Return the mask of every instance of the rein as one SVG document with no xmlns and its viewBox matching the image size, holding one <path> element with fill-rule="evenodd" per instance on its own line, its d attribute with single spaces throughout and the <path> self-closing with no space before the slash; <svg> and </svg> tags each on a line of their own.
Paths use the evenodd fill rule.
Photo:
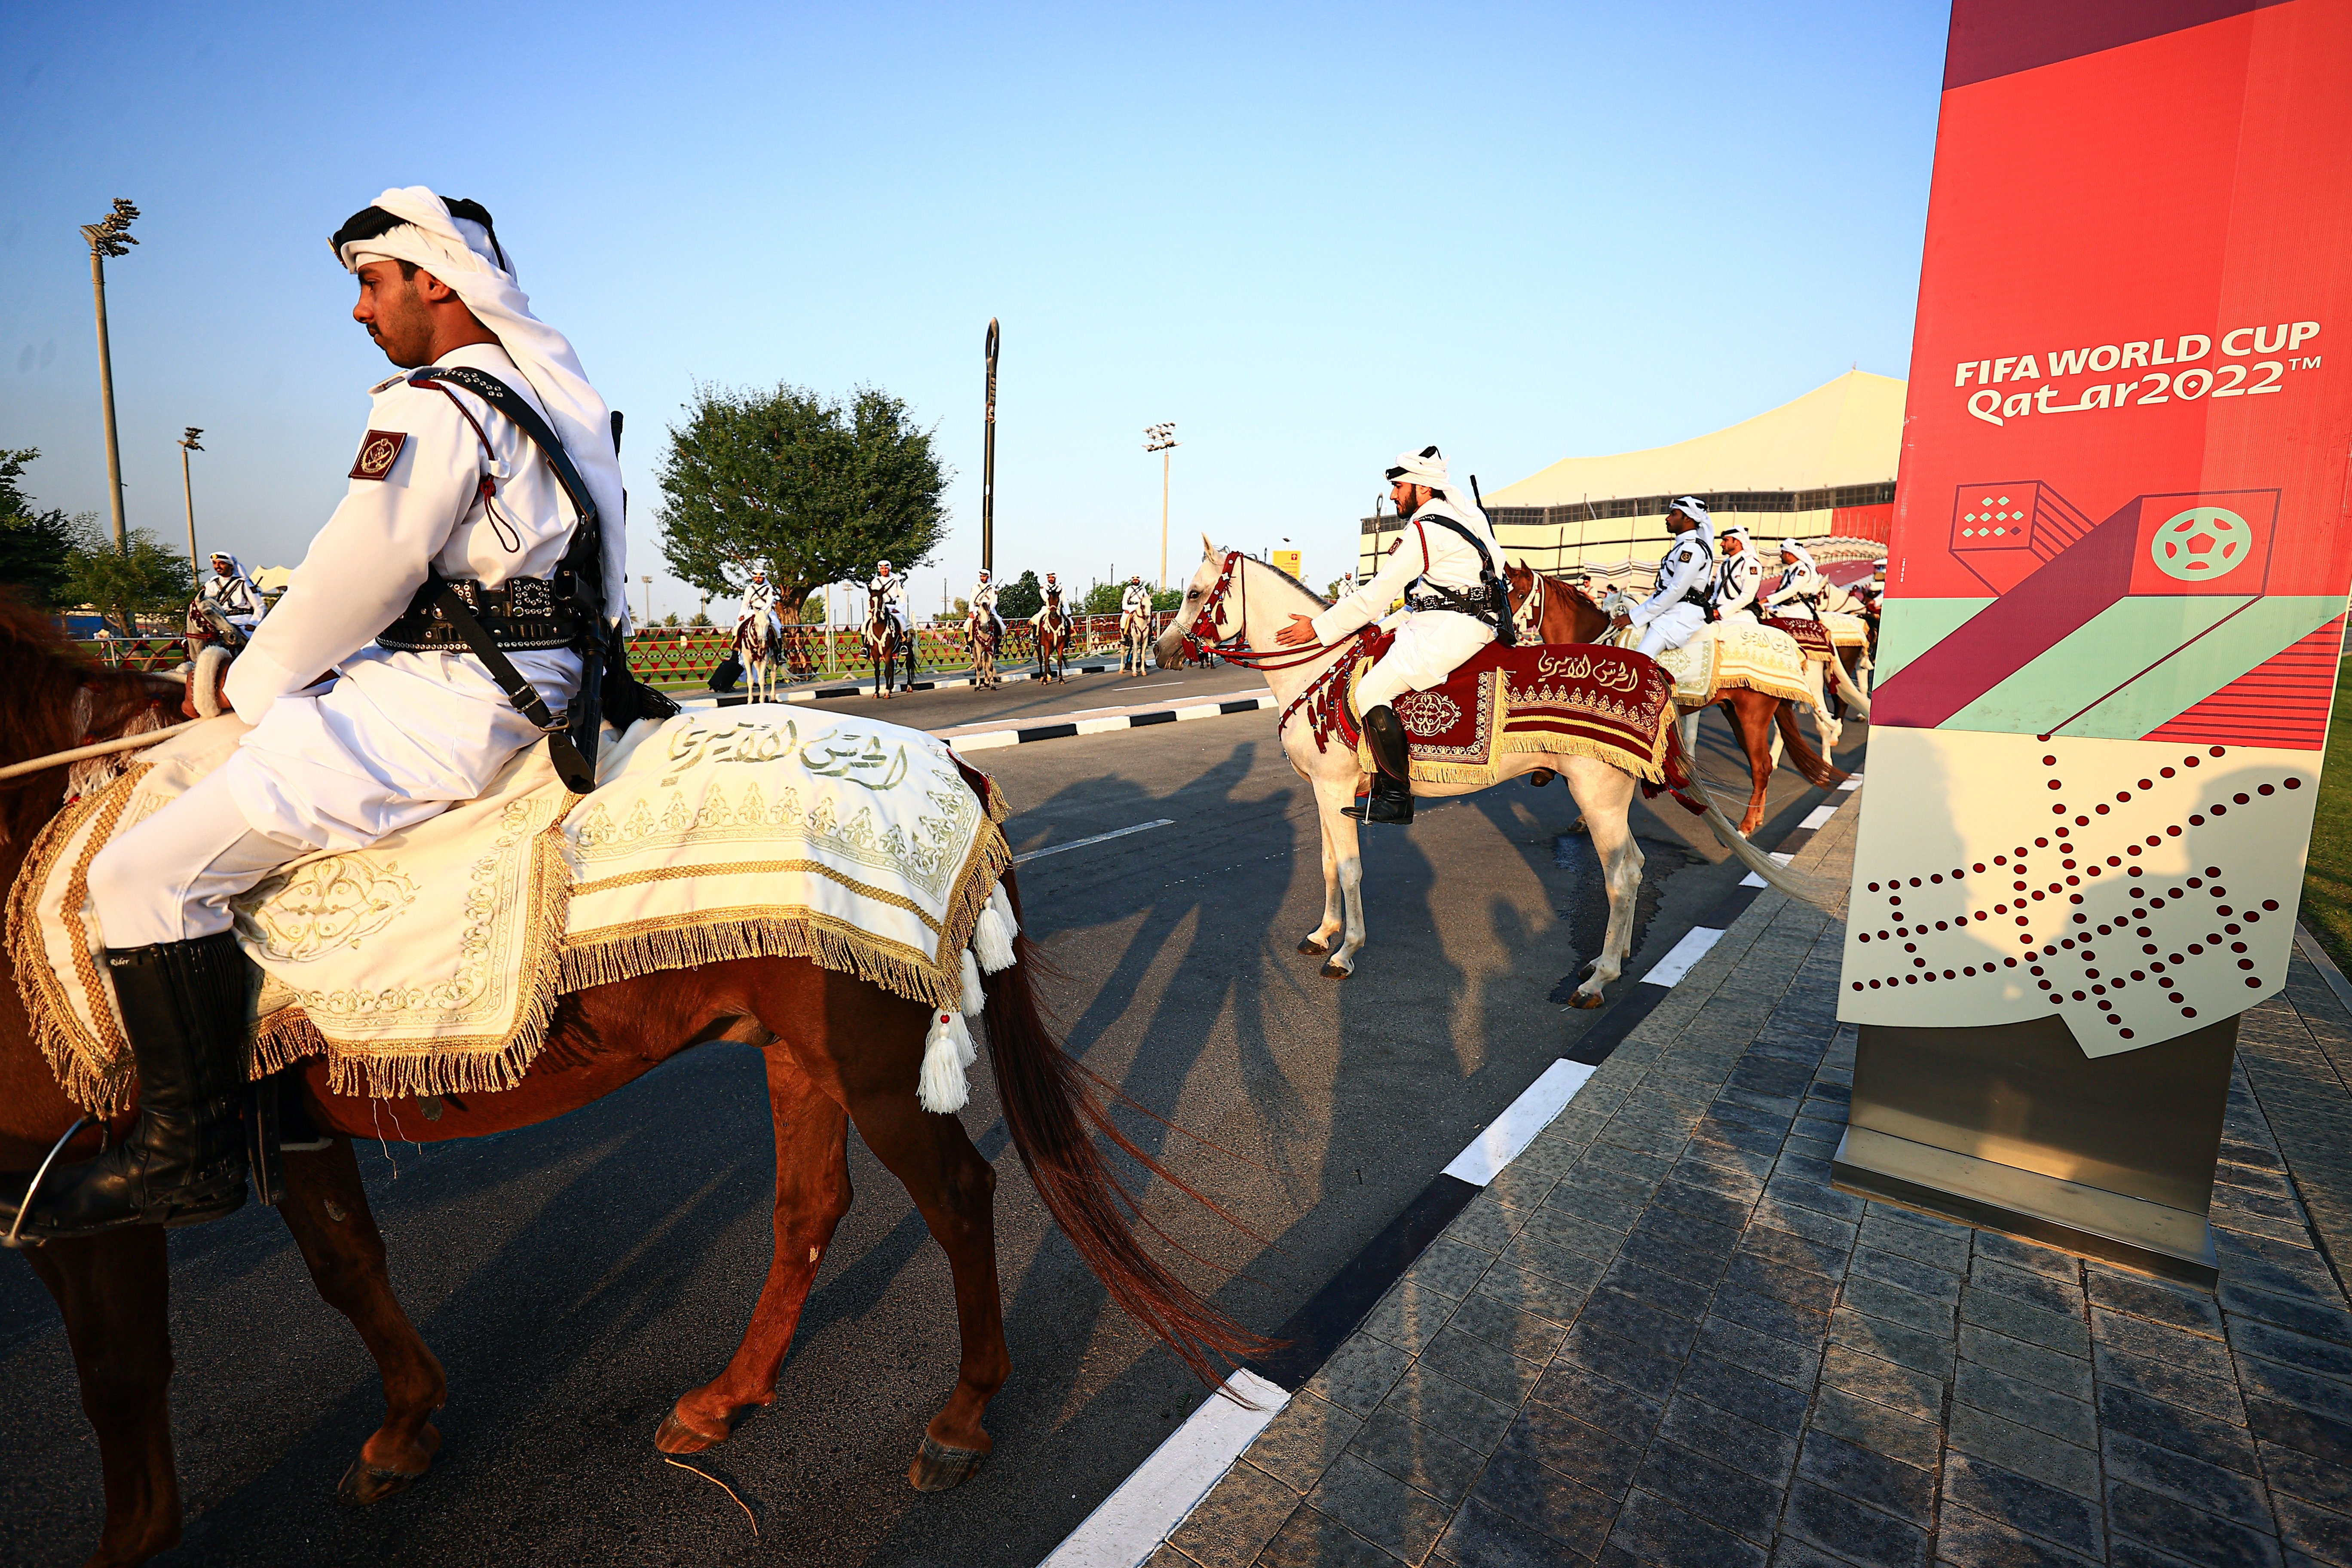
<svg viewBox="0 0 2352 1568">
<path fill-rule="evenodd" d="M 201 721 L 187 720 L 160 729 L 116 738 L 31 759 L 0 768 L 0 780 L 21 776 L 65 764 L 152 745 L 169 738 L 177 731 Z"/>
<path fill-rule="evenodd" d="M 1246 597 L 1243 598 L 1241 617 L 1232 632 L 1219 631 L 1225 598 L 1234 583 L 1242 553 L 1237 550 L 1228 550 L 1217 580 L 1204 597 L 1191 626 L 1184 631 L 1179 646 L 1189 658 L 1204 658 L 1212 654 L 1228 663 L 1262 672 L 1285 670 L 1309 663 L 1348 645 L 1315 645 L 1294 652 L 1255 651 L 1240 645 L 1246 643 Z M 1199 632 L 1204 620 L 1217 635 L 1214 640 L 1203 640 Z"/>
</svg>

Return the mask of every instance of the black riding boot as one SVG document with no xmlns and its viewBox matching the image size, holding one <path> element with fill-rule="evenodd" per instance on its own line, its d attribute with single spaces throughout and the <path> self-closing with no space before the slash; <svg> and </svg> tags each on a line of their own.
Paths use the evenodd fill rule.
<svg viewBox="0 0 2352 1568">
<path fill-rule="evenodd" d="M 85 1163 L 51 1168 L 34 1194 L 21 1235 L 43 1239 L 81 1236 L 136 1224 L 187 1225 L 228 1215 L 245 1202 L 247 1155 L 240 1117 L 245 1084 L 246 960 L 231 932 L 105 953 L 134 1058 L 140 1084 L 138 1121 L 127 1139 Z"/>
<path fill-rule="evenodd" d="M 917 678 L 917 647 L 911 637 L 905 650 L 906 676 L 906 685 L 910 689 L 914 687 Z"/>
<path fill-rule="evenodd" d="M 1370 797 L 1361 806 L 1350 805 L 1344 810 L 1367 824 L 1411 825 L 1414 815 L 1408 770 L 1407 741 L 1402 723 L 1392 708 L 1384 704 L 1374 707 L 1363 714 L 1363 725 L 1378 769 L 1372 776 Z"/>
</svg>

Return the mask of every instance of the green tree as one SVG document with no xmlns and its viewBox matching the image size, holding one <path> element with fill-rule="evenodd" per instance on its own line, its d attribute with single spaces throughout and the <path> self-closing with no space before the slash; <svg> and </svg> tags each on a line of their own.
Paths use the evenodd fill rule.
<svg viewBox="0 0 2352 1568">
<path fill-rule="evenodd" d="M 131 530 L 125 549 L 119 551 L 98 526 L 95 513 L 75 519 L 75 540 L 68 559 L 68 575 L 59 592 L 62 604 L 88 604 L 112 616 L 126 637 L 141 635 L 135 618 L 141 613 L 167 614 L 176 618 L 195 595 L 189 560 L 143 529 Z"/>
<path fill-rule="evenodd" d="M 658 512 L 665 559 L 675 574 L 717 597 L 740 595 L 751 560 L 766 559 L 782 605 L 795 605 L 828 583 L 866 579 L 877 559 L 887 558 L 902 572 L 924 563 L 940 539 L 947 517 L 940 498 L 951 472 L 938 458 L 932 432 L 915 427 L 902 401 L 876 387 L 858 387 L 845 402 L 781 383 L 772 391 L 698 386 L 657 475 L 664 498 Z"/>
<path fill-rule="evenodd" d="M 1120 609 L 1125 585 L 1116 583 L 1097 583 L 1091 584 L 1078 606 L 1078 612 L 1092 615 L 1117 613 Z"/>
<path fill-rule="evenodd" d="M 19 584 L 37 605 L 57 608 L 74 602 L 62 596 L 70 571 L 69 560 L 76 542 L 76 527 L 61 510 L 37 510 L 19 483 L 27 467 L 39 457 L 37 447 L 19 450 L 0 450 L 0 583 Z"/>
<path fill-rule="evenodd" d="M 998 612 L 1006 621 L 1031 616 L 1042 608 L 1044 601 L 1043 587 L 1034 570 L 1023 572 L 1019 579 L 1001 592 L 998 601 Z"/>
<path fill-rule="evenodd" d="M 1181 607 L 1183 597 L 1183 589 L 1166 589 L 1153 592 L 1152 601 L 1154 611 L 1160 613 L 1172 613 Z"/>
</svg>

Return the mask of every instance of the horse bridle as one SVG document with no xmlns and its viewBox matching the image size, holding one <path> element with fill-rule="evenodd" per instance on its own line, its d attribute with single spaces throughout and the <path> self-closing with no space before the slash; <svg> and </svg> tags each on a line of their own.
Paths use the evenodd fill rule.
<svg viewBox="0 0 2352 1568">
<path fill-rule="evenodd" d="M 1179 647 L 1186 656 L 1200 659 L 1213 655 L 1238 667 L 1262 671 L 1278 671 L 1308 663 L 1335 651 L 1339 645 L 1317 644 L 1292 653 L 1252 650 L 1241 645 L 1246 644 L 1246 596 L 1243 596 L 1240 618 L 1232 632 L 1221 630 L 1225 598 L 1235 579 L 1242 552 L 1236 549 L 1226 551 L 1218 577 L 1202 599 L 1192 623 L 1181 637 Z M 1203 640 L 1199 629 L 1204 621 L 1208 622 L 1215 640 Z"/>
</svg>

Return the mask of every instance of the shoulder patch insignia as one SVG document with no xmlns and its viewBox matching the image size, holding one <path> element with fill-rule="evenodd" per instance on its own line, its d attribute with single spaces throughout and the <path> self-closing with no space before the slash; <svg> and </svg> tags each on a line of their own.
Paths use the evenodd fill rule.
<svg viewBox="0 0 2352 1568">
<path fill-rule="evenodd" d="M 365 434 L 357 458 L 347 477 L 352 479 L 381 480 L 385 479 L 402 451 L 407 437 L 405 432 L 387 432 L 370 429 Z"/>
<path fill-rule="evenodd" d="M 378 395 L 403 382 L 405 378 L 405 372 L 388 377 L 368 389 L 371 395 Z"/>
</svg>

